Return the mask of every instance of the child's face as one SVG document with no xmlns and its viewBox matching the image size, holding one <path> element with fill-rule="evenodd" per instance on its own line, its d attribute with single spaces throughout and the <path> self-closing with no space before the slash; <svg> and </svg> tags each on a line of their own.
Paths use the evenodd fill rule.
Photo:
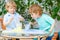
<svg viewBox="0 0 60 40">
<path fill-rule="evenodd" d="M 8 12 L 14 14 L 14 13 L 16 10 L 16 8 L 15 7 L 11 7 L 11 5 L 8 9 Z"/>
<path fill-rule="evenodd" d="M 38 12 L 36 15 L 36 13 L 32 13 L 31 16 L 34 20 L 35 19 L 39 17 L 39 16 Z"/>
</svg>

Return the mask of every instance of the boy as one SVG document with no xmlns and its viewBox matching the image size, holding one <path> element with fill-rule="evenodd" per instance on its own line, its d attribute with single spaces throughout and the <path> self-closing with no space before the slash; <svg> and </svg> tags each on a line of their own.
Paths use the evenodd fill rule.
<svg viewBox="0 0 60 40">
<path fill-rule="evenodd" d="M 16 12 L 16 7 L 17 7 L 14 1 L 10 1 L 6 3 L 5 7 L 7 11 L 7 12 L 4 16 L 3 23 L 5 27 L 6 25 L 6 30 L 11 30 L 15 28 L 16 28 L 16 24 L 19 22 L 24 20 L 24 18 Z"/>
<path fill-rule="evenodd" d="M 44 30 L 46 32 L 52 33 L 50 35 L 50 39 L 47 38 L 46 40 L 51 40 L 51 36 L 53 36 L 54 30 L 54 26 L 55 22 L 54 19 L 53 19 L 49 16 L 47 14 L 43 14 L 42 9 L 39 5 L 35 4 L 34 4 L 29 8 L 29 12 L 32 18 L 35 19 L 39 26 L 39 30 Z"/>
</svg>

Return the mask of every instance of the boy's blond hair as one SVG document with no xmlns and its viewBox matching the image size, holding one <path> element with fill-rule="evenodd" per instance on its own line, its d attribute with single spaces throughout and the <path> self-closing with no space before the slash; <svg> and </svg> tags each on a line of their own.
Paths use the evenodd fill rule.
<svg viewBox="0 0 60 40">
<path fill-rule="evenodd" d="M 7 2 L 5 6 L 5 7 L 7 11 L 9 7 L 14 7 L 16 9 L 17 6 L 15 2 L 14 1 L 10 1 L 8 2 Z"/>
<path fill-rule="evenodd" d="M 29 12 L 30 13 L 32 14 L 33 13 L 38 13 L 40 16 L 42 14 L 42 10 L 41 6 L 40 6 L 37 4 L 33 4 L 31 7 L 30 5 Z"/>
</svg>

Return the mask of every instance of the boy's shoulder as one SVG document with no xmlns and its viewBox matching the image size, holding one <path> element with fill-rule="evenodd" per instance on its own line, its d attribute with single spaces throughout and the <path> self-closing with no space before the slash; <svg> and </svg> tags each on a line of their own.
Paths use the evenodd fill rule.
<svg viewBox="0 0 60 40">
<path fill-rule="evenodd" d="M 15 14 L 20 14 L 17 12 L 15 12 Z"/>
<path fill-rule="evenodd" d="M 54 21 L 55 21 L 51 16 L 47 14 L 43 14 L 45 20 Z"/>
<path fill-rule="evenodd" d="M 17 12 L 14 13 L 17 15 L 19 15 L 19 13 Z"/>
<path fill-rule="evenodd" d="M 10 16 L 11 14 L 7 12 L 4 16 Z M 19 15 L 19 13 L 17 12 L 14 13 L 17 15 Z"/>
<path fill-rule="evenodd" d="M 4 16 L 9 16 L 11 15 L 7 12 Z"/>
<path fill-rule="evenodd" d="M 42 17 L 47 18 L 47 17 L 51 17 L 51 16 L 45 13 L 44 14 L 43 12 Z"/>
<path fill-rule="evenodd" d="M 52 17 L 50 15 L 43 13 L 41 17 L 37 18 L 40 20 L 45 20 L 49 18 L 52 19 Z"/>
<path fill-rule="evenodd" d="M 48 14 L 44 13 L 41 15 L 46 16 L 50 16 Z"/>
</svg>

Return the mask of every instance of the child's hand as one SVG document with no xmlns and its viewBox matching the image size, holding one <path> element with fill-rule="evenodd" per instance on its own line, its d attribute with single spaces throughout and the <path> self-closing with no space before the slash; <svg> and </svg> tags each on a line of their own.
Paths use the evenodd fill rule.
<svg viewBox="0 0 60 40">
<path fill-rule="evenodd" d="M 12 15 L 10 19 L 11 22 L 14 18 L 14 15 Z"/>
<path fill-rule="evenodd" d="M 20 21 L 24 21 L 26 20 L 22 17 L 21 16 Z"/>
<path fill-rule="evenodd" d="M 35 22 L 30 22 L 31 26 L 32 25 L 38 24 Z"/>
<path fill-rule="evenodd" d="M 33 25 L 33 22 L 30 22 L 30 25 Z"/>
<path fill-rule="evenodd" d="M 49 34 L 53 33 L 52 32 L 52 30 L 49 30 Z"/>
<path fill-rule="evenodd" d="M 52 31 L 53 30 L 48 31 L 51 33 Z"/>
<path fill-rule="evenodd" d="M 14 16 L 13 14 L 7 22 L 3 22 L 3 23 L 5 26 L 11 23 L 14 18 Z"/>
<path fill-rule="evenodd" d="M 11 17 L 10 20 L 11 21 L 15 18 Z"/>
<path fill-rule="evenodd" d="M 7 24 L 8 24 L 14 19 L 14 15 L 12 15 Z"/>
</svg>

